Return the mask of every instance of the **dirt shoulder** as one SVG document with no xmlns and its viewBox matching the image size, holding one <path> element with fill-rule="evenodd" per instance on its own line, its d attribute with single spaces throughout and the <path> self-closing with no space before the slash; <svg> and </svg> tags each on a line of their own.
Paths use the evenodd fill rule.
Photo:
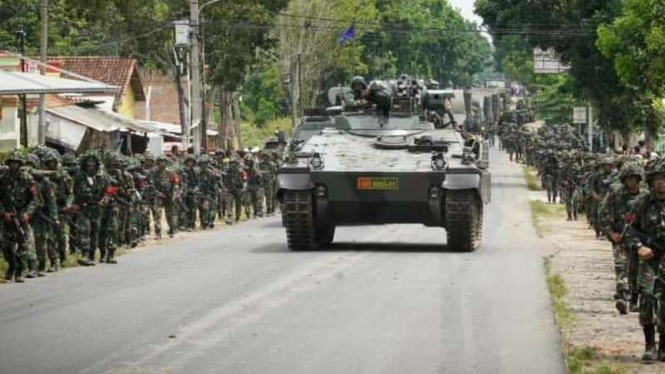
<svg viewBox="0 0 665 374">
<path fill-rule="evenodd" d="M 557 314 L 569 314 L 563 316 L 557 315 L 570 373 L 633 373 L 638 374 L 665 373 L 665 364 L 642 365 L 640 358 L 644 348 L 643 337 L 637 314 L 620 315 L 614 307 L 614 281 L 613 258 L 610 242 L 594 239 L 593 231 L 588 229 L 584 215 L 577 221 L 566 221 L 565 207 L 559 204 L 548 204 L 543 191 L 530 191 L 530 196 L 533 220 L 538 233 L 544 238 L 551 248 L 551 253 L 546 260 L 548 271 L 548 282 Z M 563 287 L 561 291 L 553 291 L 558 287 Z M 562 304 L 556 305 L 558 298 Z"/>
</svg>

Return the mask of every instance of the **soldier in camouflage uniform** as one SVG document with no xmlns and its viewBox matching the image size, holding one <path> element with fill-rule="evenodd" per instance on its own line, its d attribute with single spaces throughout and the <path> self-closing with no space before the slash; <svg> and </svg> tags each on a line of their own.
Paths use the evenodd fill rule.
<svg viewBox="0 0 665 374">
<path fill-rule="evenodd" d="M 565 203 L 567 214 L 567 221 L 577 220 L 577 206 L 574 204 L 575 192 L 581 170 L 578 164 L 574 162 L 573 158 L 568 154 L 564 159 L 564 165 L 561 171 L 561 179 L 562 195 Z"/>
<path fill-rule="evenodd" d="M 226 223 L 231 224 L 238 221 L 239 223 L 242 209 L 242 192 L 244 188 L 244 181 L 242 175 L 243 171 L 239 163 L 237 156 L 233 155 L 230 160 L 229 168 L 225 176 L 225 185 L 227 193 L 225 200 L 226 204 L 226 212 L 227 214 Z"/>
<path fill-rule="evenodd" d="M 559 171 L 559 167 L 558 162 L 554 153 L 550 152 L 547 157 L 543 170 L 545 178 L 545 185 L 547 192 L 548 203 L 555 203 L 558 195 L 557 186 L 557 182 Z"/>
<path fill-rule="evenodd" d="M 68 236 L 68 219 L 67 215 L 71 207 L 73 200 L 73 179 L 66 170 L 61 169 L 59 165 L 60 159 L 59 153 L 55 149 L 51 149 L 43 155 L 42 160 L 43 164 L 48 171 L 48 177 L 54 190 L 54 194 L 58 213 L 58 220 L 59 226 L 53 232 L 49 245 L 49 253 L 50 265 L 49 272 L 57 271 L 57 259 L 62 268 L 66 260 Z M 72 239 L 69 244 L 74 244 Z"/>
<path fill-rule="evenodd" d="M 77 222 L 78 220 L 78 214 L 75 210 L 71 209 L 71 204 L 73 203 L 74 185 L 74 179 L 80 170 L 80 163 L 76 156 L 72 153 L 67 153 L 62 156 L 62 165 L 69 176 L 71 187 L 71 194 L 72 198 L 69 207 L 69 211 L 62 211 L 64 219 L 69 222 L 69 233 L 71 237 L 76 238 L 76 240 L 69 240 L 69 250 L 70 254 L 78 253 L 80 240 Z"/>
<path fill-rule="evenodd" d="M 38 263 L 37 268 L 37 276 L 41 277 L 45 276 L 48 247 L 55 226 L 59 226 L 58 219 L 57 209 L 54 192 L 51 183 L 40 170 L 41 164 L 39 158 L 34 152 L 27 156 L 26 164 L 34 179 L 41 202 L 41 207 L 36 210 L 31 222 L 34 236 L 35 248 Z"/>
<path fill-rule="evenodd" d="M 613 162 L 611 158 L 607 157 L 603 157 L 598 165 L 598 170 L 590 176 L 591 198 L 591 203 L 592 205 L 590 213 L 592 216 L 592 226 L 596 234 L 596 238 L 601 239 L 601 230 L 598 213 L 600 204 L 603 200 L 609 191 L 611 183 L 611 174 L 613 166 Z"/>
<path fill-rule="evenodd" d="M 101 226 L 102 212 L 104 205 L 108 200 L 105 196 L 113 191 L 109 188 L 108 177 L 101 169 L 101 165 L 98 155 L 90 151 L 82 157 L 80 169 L 74 180 L 74 201 L 72 208 L 77 214 L 77 223 L 79 239 L 79 248 L 81 252 L 81 257 L 78 263 L 83 266 L 94 266 L 97 247 L 99 243 L 99 238 Z"/>
<path fill-rule="evenodd" d="M 121 156 L 117 154 L 113 154 L 109 156 L 105 165 L 107 175 L 108 187 L 105 191 L 103 203 L 101 207 L 100 231 L 99 233 L 98 244 L 100 251 L 100 263 L 106 262 L 108 257 L 113 261 L 109 263 L 115 263 L 114 254 L 119 245 L 120 213 L 120 204 L 117 199 L 123 184 L 123 172 L 121 169 Z"/>
<path fill-rule="evenodd" d="M 619 174 L 620 184 L 613 186 L 611 191 L 604 199 L 599 209 L 599 223 L 603 232 L 612 243 L 615 269 L 616 289 L 615 297 L 617 310 L 622 314 L 626 314 L 628 310 L 628 303 L 630 303 L 630 310 L 634 312 L 638 310 L 637 265 L 638 258 L 635 253 L 625 246 L 624 239 L 626 216 L 632 208 L 635 201 L 644 197 L 648 192 L 640 190 L 640 182 L 643 178 L 643 168 L 638 162 L 630 162 L 623 165 Z"/>
<path fill-rule="evenodd" d="M 199 171 L 198 178 L 200 195 L 198 197 L 198 201 L 200 225 L 202 229 L 214 228 L 215 216 L 215 212 L 213 209 L 213 201 L 217 194 L 217 179 L 212 170 L 210 163 L 211 161 L 208 155 L 201 155 L 198 161 Z"/>
<path fill-rule="evenodd" d="M 260 167 L 263 172 L 263 186 L 265 194 L 266 206 L 266 215 L 270 216 L 274 214 L 275 210 L 275 202 L 273 198 L 274 192 L 274 183 L 276 175 L 277 170 L 277 166 L 272 161 L 269 153 L 264 151 L 261 155 L 261 160 Z"/>
<path fill-rule="evenodd" d="M 4 276 L 6 281 L 24 282 L 23 273 L 29 261 L 35 261 L 34 238 L 30 224 L 30 220 L 34 213 L 40 206 L 37 188 L 31 175 L 22 169 L 24 158 L 18 151 L 13 151 L 7 159 L 6 164 L 10 169 L 0 177 L 0 215 L 3 220 L 3 238 L 0 244 L 4 258 L 9 266 Z"/>
<path fill-rule="evenodd" d="M 647 180 L 651 190 L 650 194 L 636 201 L 631 213 L 631 228 L 627 230 L 624 240 L 626 248 L 636 252 L 640 259 L 639 276 L 639 290 L 640 294 L 639 309 L 639 321 L 643 328 L 645 340 L 645 351 L 642 357 L 644 361 L 651 362 L 657 358 L 661 361 L 665 361 L 665 285 L 663 281 L 665 274 L 661 263 L 664 255 L 662 246 L 656 249 L 656 245 L 646 245 L 644 239 L 648 238 L 657 243 L 665 243 L 665 228 L 663 224 L 665 220 L 665 163 L 662 159 L 654 165 L 652 169 L 647 171 Z M 656 326 L 659 330 L 659 345 L 657 349 L 655 340 Z"/>
<path fill-rule="evenodd" d="M 252 218 L 263 217 L 263 209 L 265 192 L 264 189 L 265 180 L 264 182 L 263 171 L 256 164 L 253 158 L 251 158 L 246 161 L 247 171 L 247 190 L 249 195 L 251 207 L 251 216 Z M 251 217 L 247 215 L 248 218 Z"/>
<path fill-rule="evenodd" d="M 199 172 L 199 168 L 196 167 L 196 159 L 193 155 L 189 155 L 185 160 L 185 166 L 182 174 L 183 176 L 183 182 L 182 184 L 183 190 L 185 217 L 185 229 L 189 231 L 195 229 L 197 213 L 197 200 L 200 195 Z"/>
<path fill-rule="evenodd" d="M 151 174 L 151 179 L 154 186 L 154 199 L 151 206 L 155 234 L 157 239 L 161 239 L 162 235 L 162 229 L 161 225 L 162 217 L 162 210 L 164 211 L 167 223 L 169 227 L 169 236 L 173 237 L 176 231 L 175 212 L 175 198 L 179 191 L 179 186 L 180 180 L 177 173 L 171 171 L 167 168 L 169 161 L 165 156 L 160 156 L 157 161 L 157 166 Z"/>
</svg>

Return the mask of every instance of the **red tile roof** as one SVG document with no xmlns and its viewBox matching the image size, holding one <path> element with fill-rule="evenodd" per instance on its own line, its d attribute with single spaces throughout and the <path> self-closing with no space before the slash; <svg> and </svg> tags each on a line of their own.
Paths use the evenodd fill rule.
<svg viewBox="0 0 665 374">
<path fill-rule="evenodd" d="M 54 57 L 50 60 L 60 62 L 63 69 L 107 84 L 121 87 L 123 89 L 117 94 L 114 106 L 118 106 L 126 89 L 131 88 L 135 94 L 136 101 L 145 101 L 145 96 L 141 79 L 138 73 L 138 63 L 136 59 L 117 57 Z M 72 79 L 75 77 L 67 77 Z"/>
</svg>

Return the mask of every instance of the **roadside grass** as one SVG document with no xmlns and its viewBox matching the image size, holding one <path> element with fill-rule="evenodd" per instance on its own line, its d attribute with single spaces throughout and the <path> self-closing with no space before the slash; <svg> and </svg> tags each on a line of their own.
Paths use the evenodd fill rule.
<svg viewBox="0 0 665 374">
<path fill-rule="evenodd" d="M 556 219 L 560 218 L 563 219 L 566 215 L 566 210 L 564 205 L 558 204 L 550 204 L 542 201 L 532 200 L 529 203 L 531 210 L 532 223 L 537 235 L 542 239 L 547 232 L 548 228 L 545 222 L 551 219 Z"/>
<path fill-rule="evenodd" d="M 524 165 L 523 170 L 524 177 L 526 181 L 528 190 L 533 191 L 542 191 L 541 183 L 534 168 L 530 166 Z"/>
<path fill-rule="evenodd" d="M 567 369 L 569 374 L 625 374 L 625 370 L 617 366 L 602 360 L 594 349 L 590 347 L 580 346 L 575 346 L 565 343 L 566 339 L 566 335 L 575 324 L 575 317 L 565 299 L 569 291 L 562 277 L 558 274 L 553 274 L 551 266 L 551 258 L 548 257 L 544 259 L 544 264 L 546 275 L 546 282 L 551 298 L 551 302 L 556 323 L 561 333 L 564 343 L 562 348 L 565 356 Z"/>
</svg>

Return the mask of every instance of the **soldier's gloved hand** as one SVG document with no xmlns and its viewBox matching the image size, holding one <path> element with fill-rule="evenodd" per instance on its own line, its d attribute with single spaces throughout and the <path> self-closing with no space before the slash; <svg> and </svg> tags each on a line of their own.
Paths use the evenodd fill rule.
<svg viewBox="0 0 665 374">
<path fill-rule="evenodd" d="M 12 219 L 12 214 L 8 212 L 5 212 L 3 215 L 3 219 L 5 223 L 10 223 Z"/>
<path fill-rule="evenodd" d="M 638 250 L 638 254 L 641 259 L 645 261 L 647 261 L 653 258 L 654 254 L 651 248 L 645 246 L 641 246 Z"/>
<path fill-rule="evenodd" d="M 25 224 L 29 223 L 30 219 L 30 217 L 27 213 L 23 213 L 20 217 L 20 221 Z"/>
</svg>

